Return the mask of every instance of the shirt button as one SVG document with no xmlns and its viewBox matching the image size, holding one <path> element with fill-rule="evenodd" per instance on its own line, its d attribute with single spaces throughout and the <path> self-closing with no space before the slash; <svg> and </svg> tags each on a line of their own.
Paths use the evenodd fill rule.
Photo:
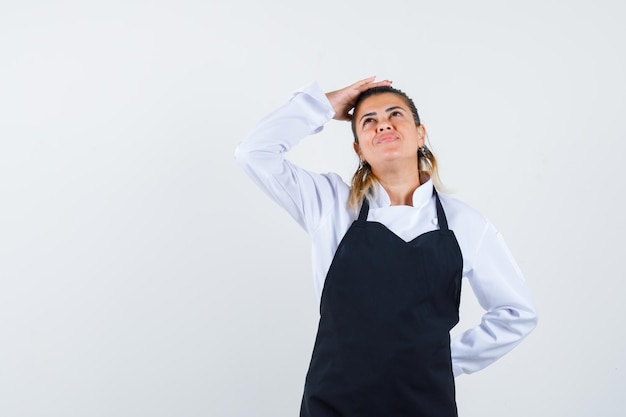
<svg viewBox="0 0 626 417">
<path fill-rule="evenodd" d="M 438 218 L 434 217 L 436 218 L 433 218 L 432 222 L 436 227 L 438 224 Z"/>
</svg>

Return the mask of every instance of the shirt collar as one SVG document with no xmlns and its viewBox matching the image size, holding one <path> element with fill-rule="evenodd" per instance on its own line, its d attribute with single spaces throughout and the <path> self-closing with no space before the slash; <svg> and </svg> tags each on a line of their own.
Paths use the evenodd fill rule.
<svg viewBox="0 0 626 417">
<path fill-rule="evenodd" d="M 414 191 L 412 200 L 414 208 L 421 208 L 429 202 L 433 193 L 433 184 L 430 178 L 425 182 L 423 183 Z M 376 185 L 376 190 L 374 196 L 370 196 L 369 201 L 372 208 L 381 208 L 390 206 L 390 199 L 386 191 L 379 182 Z"/>
</svg>

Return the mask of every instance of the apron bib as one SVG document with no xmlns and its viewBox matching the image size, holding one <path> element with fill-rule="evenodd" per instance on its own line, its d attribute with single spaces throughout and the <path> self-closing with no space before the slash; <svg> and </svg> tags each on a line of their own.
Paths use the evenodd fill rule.
<svg viewBox="0 0 626 417">
<path fill-rule="evenodd" d="M 428 232 L 406 242 L 380 223 L 367 221 L 369 205 L 365 198 L 358 219 L 353 222 L 337 249 L 326 278 L 321 298 L 319 327 L 305 384 L 300 417 L 457 417 L 455 389 L 450 356 L 450 331 L 458 321 L 462 271 L 462 255 L 454 233 L 448 229 L 447 220 L 438 196 L 435 192 L 439 229 Z"/>
</svg>

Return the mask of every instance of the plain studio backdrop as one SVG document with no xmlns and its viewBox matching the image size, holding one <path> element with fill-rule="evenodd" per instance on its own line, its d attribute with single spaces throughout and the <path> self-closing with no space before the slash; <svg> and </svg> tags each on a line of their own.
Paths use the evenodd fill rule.
<svg viewBox="0 0 626 417">
<path fill-rule="evenodd" d="M 297 415 L 318 321 L 308 238 L 290 217 L 260 192 L 234 162 L 233 151 L 259 119 L 287 100 L 295 89 L 315 80 L 328 92 L 371 75 L 390 80 L 416 100 L 448 190 L 486 215 L 503 234 L 533 291 L 540 318 L 538 328 L 515 350 L 481 372 L 456 379 L 460 416 L 624 416 L 626 368 L 624 243 L 626 124 L 626 7 L 622 1 L 344 1 L 135 1 L 2 1 L 0 12 L 0 415 L 4 417 L 59 416 L 162 416 L 285 417 Z M 339 172 L 347 181 L 357 165 L 348 124 L 331 120 L 322 133 L 305 139 L 289 158 L 310 170 Z M 469 286 L 465 284 L 458 331 L 479 323 L 481 313 Z"/>
</svg>

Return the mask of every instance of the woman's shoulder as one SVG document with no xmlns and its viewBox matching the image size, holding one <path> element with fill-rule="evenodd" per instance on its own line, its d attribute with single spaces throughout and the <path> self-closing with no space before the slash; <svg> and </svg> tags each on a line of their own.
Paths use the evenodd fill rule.
<svg viewBox="0 0 626 417">
<path fill-rule="evenodd" d="M 337 201 L 341 200 L 348 195 L 350 190 L 350 186 L 346 182 L 343 177 L 339 174 L 334 172 L 324 172 L 326 173 L 321 173 L 313 174 L 317 177 L 315 180 L 318 184 L 323 183 L 329 188 L 330 192 L 329 198 Z"/>
<path fill-rule="evenodd" d="M 474 235 L 480 235 L 490 224 L 489 220 L 480 212 L 469 204 L 463 201 L 459 198 L 450 194 L 438 192 L 446 215 L 450 228 L 456 232 L 467 233 Z"/>
<path fill-rule="evenodd" d="M 444 207 L 457 211 L 461 214 L 470 216 L 485 217 L 479 211 L 459 197 L 450 193 L 437 190 L 437 192 Z"/>
<path fill-rule="evenodd" d="M 318 191 L 315 199 L 326 208 L 326 215 L 332 214 L 335 215 L 338 211 L 347 210 L 347 203 L 350 192 L 350 186 L 341 175 L 335 172 L 326 172 L 324 173 L 318 173 L 314 175 L 314 181 L 317 183 L 315 187 Z"/>
</svg>

